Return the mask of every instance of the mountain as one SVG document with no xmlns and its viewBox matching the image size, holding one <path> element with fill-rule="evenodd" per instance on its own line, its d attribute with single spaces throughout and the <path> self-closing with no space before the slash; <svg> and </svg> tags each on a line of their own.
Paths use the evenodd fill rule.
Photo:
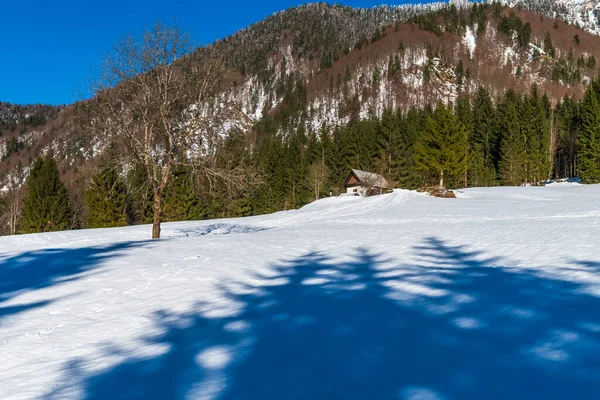
<svg viewBox="0 0 600 400">
<path fill-rule="evenodd" d="M 221 126 L 234 128 L 244 134 L 248 148 L 254 148 L 258 139 L 266 130 L 287 139 L 297 133 L 310 136 L 358 121 L 382 117 L 386 109 L 403 111 L 432 107 L 440 102 L 456 104 L 460 99 L 473 99 L 480 88 L 484 88 L 496 102 L 509 90 L 522 94 L 529 93 L 535 86 L 543 98 L 548 119 L 552 113 L 550 109 L 567 97 L 581 99 L 592 78 L 597 76 L 600 65 L 600 38 L 598 34 L 598 2 L 555 0 L 494 3 L 470 3 L 462 1 L 400 6 L 384 6 L 367 9 L 319 3 L 300 6 L 277 13 L 211 45 L 210 49 L 221 53 L 227 69 L 227 78 L 221 92 L 211 100 L 213 108 L 223 103 L 233 104 L 241 112 Z M 1 175 L 9 175 L 20 164 L 26 169 L 38 155 L 52 151 L 64 177 L 85 188 L 95 170 L 98 158 L 109 145 L 103 136 L 92 139 L 81 134 L 78 124 L 81 104 L 72 104 L 42 124 L 23 123 L 18 130 L 0 130 Z M 562 137 L 546 144 L 542 152 L 550 152 L 549 159 L 567 157 L 553 176 L 574 176 L 577 142 L 575 125 L 560 125 L 553 120 L 547 126 L 561 130 Z M 499 170 L 499 144 L 495 143 L 494 169 Z M 198 48 L 191 57 L 201 57 L 207 48 Z M 299 153 L 304 154 L 304 139 L 299 139 Z M 536 173 L 535 182 L 543 180 Z"/>
<path fill-rule="evenodd" d="M 533 400 L 597 397 L 598 389 L 600 258 L 597 248 L 600 185 L 555 185 L 542 188 L 502 188 L 464 189 L 457 199 L 437 199 L 407 190 L 370 198 L 336 197 L 319 200 L 299 210 L 256 217 L 164 224 L 164 240 L 148 242 L 148 226 L 73 231 L 0 238 L 0 343 L 2 350 L 0 398 L 8 400 L 48 399 L 316 399 L 509 399 L 526 397 Z"/>
<path fill-rule="evenodd" d="M 479 86 L 485 86 L 496 96 L 511 88 L 525 93 L 535 82 L 555 103 L 566 94 L 581 96 L 586 81 L 597 73 L 597 65 L 587 69 L 588 58 L 600 59 L 600 40 L 597 36 L 599 1 L 506 1 L 507 9 L 493 5 L 474 7 L 471 3 L 460 2 L 402 6 L 385 6 L 365 9 L 323 4 L 309 4 L 280 12 L 214 44 L 223 53 L 231 72 L 231 83 L 220 100 L 236 102 L 241 110 L 255 122 L 267 115 L 281 119 L 280 130 L 288 131 L 302 125 L 309 131 L 318 131 L 323 124 L 331 125 L 380 114 L 387 107 L 406 109 L 455 100 L 460 93 L 472 95 Z M 101 145 L 79 142 L 67 116 L 62 122 L 27 128 L 29 134 L 17 138 L 22 147 L 27 147 L 32 157 L 52 145 L 57 154 L 64 154 L 70 165 L 94 156 Z M 518 45 L 516 28 L 527 23 L 531 26 L 530 40 L 525 47 Z M 554 49 L 551 57 L 544 48 L 544 39 L 549 33 Z M 501 21 L 511 13 L 515 16 L 502 31 Z M 7 171 L 13 163 L 4 161 L 2 169 Z M 72 106 L 65 114 L 73 114 Z"/>
</svg>

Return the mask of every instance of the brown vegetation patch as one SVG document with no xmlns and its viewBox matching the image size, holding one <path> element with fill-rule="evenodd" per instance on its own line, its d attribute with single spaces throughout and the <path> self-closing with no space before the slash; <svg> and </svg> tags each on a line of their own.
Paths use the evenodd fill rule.
<svg viewBox="0 0 600 400">
<path fill-rule="evenodd" d="M 417 192 L 430 194 L 429 195 L 431 196 L 441 198 L 456 198 L 454 191 L 445 188 L 435 187 L 425 187 L 417 190 Z"/>
</svg>

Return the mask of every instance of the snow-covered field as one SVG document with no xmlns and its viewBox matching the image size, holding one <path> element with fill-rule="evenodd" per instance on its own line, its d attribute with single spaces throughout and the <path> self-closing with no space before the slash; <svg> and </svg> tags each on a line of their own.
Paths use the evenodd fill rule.
<svg viewBox="0 0 600 400">
<path fill-rule="evenodd" d="M 457 199 L 438 199 L 407 191 L 371 198 L 326 198 L 299 210 L 252 218 L 164 224 L 162 240 L 150 242 L 150 226 L 65 232 L 0 238 L 0 399 L 50 398 L 265 399 L 600 399 L 600 186 L 556 185 L 542 188 L 496 188 L 463 190 Z"/>
</svg>

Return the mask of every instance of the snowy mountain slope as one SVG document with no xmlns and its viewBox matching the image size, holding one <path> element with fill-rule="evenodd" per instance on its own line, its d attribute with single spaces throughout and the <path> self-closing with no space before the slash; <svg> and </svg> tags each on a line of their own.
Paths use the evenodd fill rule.
<svg viewBox="0 0 600 400">
<path fill-rule="evenodd" d="M 500 0 L 500 3 L 512 7 L 522 7 L 532 11 L 541 13 L 554 18 L 558 18 L 571 24 L 579 27 L 595 35 L 600 35 L 600 1 L 596 0 L 504 0 Z"/>
<path fill-rule="evenodd" d="M 540 188 L 497 188 L 464 190 L 457 199 L 438 199 L 407 191 L 371 198 L 325 198 L 296 211 L 240 219 L 164 224 L 165 240 L 150 242 L 148 226 L 64 232 L 0 238 L 0 399 L 58 398 L 192 398 L 299 399 L 314 398 L 445 399 L 526 397 L 532 399 L 593 398 L 600 392 L 600 315 L 600 256 L 596 248 L 600 225 L 600 186 L 556 186 Z"/>
<path fill-rule="evenodd" d="M 256 124 L 267 117 L 276 122 L 276 128 L 284 137 L 302 128 L 308 133 L 317 133 L 325 126 L 345 125 L 352 120 L 381 116 L 385 108 L 406 110 L 444 102 L 455 102 L 459 95 L 474 96 L 478 87 L 485 87 L 496 99 L 509 89 L 525 94 L 535 84 L 555 104 L 566 95 L 581 97 L 589 80 L 599 74 L 595 59 L 600 59 L 599 2 L 579 0 L 506 0 L 502 3 L 518 8 L 501 10 L 502 16 L 514 12 L 521 22 L 531 24 L 530 47 L 525 49 L 517 45 L 513 35 L 499 31 L 500 20 L 490 7 L 476 17 L 470 2 L 452 1 L 459 9 L 448 8 L 446 2 L 411 5 L 383 6 L 368 9 L 318 3 L 304 5 L 279 12 L 212 44 L 224 57 L 228 71 L 222 91 L 212 104 L 203 104 L 202 111 L 225 104 L 233 104 L 241 111 L 225 124 L 225 128 L 236 127 L 247 133 L 251 143 L 256 135 Z M 38 156 L 52 150 L 65 171 L 81 170 L 81 164 L 89 164 L 107 148 L 106 138 L 82 135 L 76 122 L 79 116 L 74 104 L 62 110 L 57 117 L 40 126 L 26 126 L 0 138 L 0 172 L 12 173 L 19 163 L 26 166 Z M 556 57 L 548 57 L 543 50 L 546 34 L 550 34 Z M 203 47 L 195 50 L 201 59 Z"/>
</svg>

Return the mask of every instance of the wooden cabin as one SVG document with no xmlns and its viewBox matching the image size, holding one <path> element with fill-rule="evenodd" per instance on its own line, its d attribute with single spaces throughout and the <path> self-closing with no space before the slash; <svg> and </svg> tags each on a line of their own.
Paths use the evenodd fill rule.
<svg viewBox="0 0 600 400">
<path fill-rule="evenodd" d="M 352 169 L 344 182 L 344 186 L 347 194 L 354 194 L 364 196 L 369 196 L 387 193 L 391 192 L 392 188 L 387 181 L 382 175 L 370 172 Z"/>
</svg>

